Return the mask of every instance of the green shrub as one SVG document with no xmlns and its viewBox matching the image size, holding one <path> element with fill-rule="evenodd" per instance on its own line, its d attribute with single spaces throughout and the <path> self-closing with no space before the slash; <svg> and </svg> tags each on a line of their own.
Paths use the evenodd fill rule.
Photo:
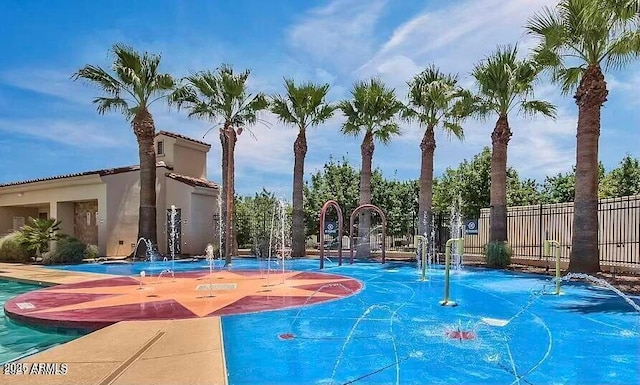
<svg viewBox="0 0 640 385">
<path fill-rule="evenodd" d="M 61 227 L 61 222 L 54 219 L 36 219 L 29 217 L 28 224 L 21 227 L 20 231 L 22 235 L 20 239 L 24 246 L 29 250 L 35 252 L 36 255 L 49 251 L 49 243 L 56 240 L 60 237 L 58 233 Z"/>
<path fill-rule="evenodd" d="M 512 250 L 508 243 L 504 242 L 491 242 L 485 245 L 484 254 L 487 265 L 491 267 L 503 268 L 507 266 L 511 263 Z"/>
<path fill-rule="evenodd" d="M 55 264 L 65 264 L 80 263 L 85 258 L 87 245 L 74 237 L 63 237 L 57 241 L 54 249 L 43 257 L 43 263 L 48 265 Z"/>
<path fill-rule="evenodd" d="M 86 246 L 85 253 L 85 258 L 88 258 L 95 259 L 99 257 L 99 250 L 97 245 L 89 244 Z"/>
<path fill-rule="evenodd" d="M 33 253 L 29 251 L 27 247 L 23 243 L 21 232 L 14 232 L 0 238 L 0 262 L 14 262 L 27 263 L 31 262 L 31 257 Z"/>
</svg>

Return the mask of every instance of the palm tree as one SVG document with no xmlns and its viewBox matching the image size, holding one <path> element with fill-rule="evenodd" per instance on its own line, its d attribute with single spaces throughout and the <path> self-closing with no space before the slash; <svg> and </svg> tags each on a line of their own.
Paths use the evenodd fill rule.
<svg viewBox="0 0 640 385">
<path fill-rule="evenodd" d="M 574 98 L 578 107 L 576 162 L 576 180 L 571 255 L 569 271 L 596 272 L 600 270 L 598 245 L 598 144 L 600 132 L 601 108 L 607 98 L 608 93 L 603 71 L 612 68 L 620 68 L 640 53 L 640 32 L 637 27 L 640 18 L 633 7 L 615 7 L 599 0 L 562 0 L 553 8 L 546 7 L 529 20 L 526 28 L 529 34 L 539 38 L 539 45 L 534 49 L 535 58 L 549 69 L 554 82 L 560 83 L 563 93 L 568 94 L 575 91 Z"/>
<path fill-rule="evenodd" d="M 62 222 L 55 219 L 36 219 L 29 217 L 29 223 L 20 228 L 20 241 L 27 249 L 36 253 L 36 256 L 40 257 L 42 253 L 48 251 L 50 242 L 58 240 L 62 237 L 60 233 Z"/>
<path fill-rule="evenodd" d="M 234 184 L 234 153 L 237 136 L 241 134 L 243 129 L 260 121 L 257 115 L 258 111 L 266 109 L 268 105 L 266 98 L 262 93 L 253 95 L 247 91 L 247 80 L 250 74 L 249 69 L 236 74 L 229 65 L 223 65 L 214 72 L 208 71 L 201 71 L 186 77 L 186 84 L 175 90 L 171 97 L 170 101 L 179 107 L 189 109 L 188 117 L 193 118 L 200 118 L 215 122 L 221 119 L 220 138 L 222 149 L 222 173 L 223 193 L 226 209 L 223 213 L 225 228 L 225 251 L 226 265 L 230 265 L 232 255 L 235 251 L 234 222 L 233 218 L 235 193 Z"/>
<path fill-rule="evenodd" d="M 121 44 L 115 44 L 111 50 L 115 57 L 110 72 L 98 66 L 86 65 L 72 76 L 73 80 L 82 79 L 99 87 L 106 96 L 96 97 L 92 102 L 97 105 L 98 114 L 102 114 L 113 110 L 121 112 L 131 122 L 138 144 L 140 163 L 140 198 L 138 236 L 152 241 L 157 245 L 156 180 L 156 155 L 154 146 L 155 130 L 154 120 L 148 108 L 155 102 L 166 97 L 174 87 L 174 80 L 169 74 L 157 72 L 161 59 L 160 55 L 150 54 L 146 52 L 141 55 L 132 48 Z"/>
<path fill-rule="evenodd" d="M 542 114 L 551 117 L 555 117 L 556 108 L 546 101 L 534 100 L 533 84 L 540 72 L 536 62 L 518 59 L 517 45 L 500 47 L 491 55 L 475 65 L 472 74 L 476 81 L 478 89 L 475 111 L 481 118 L 486 118 L 490 115 L 496 114 L 498 119 L 491 136 L 492 141 L 490 189 L 490 242 L 507 242 L 507 202 L 506 189 L 507 147 L 512 134 L 508 120 L 509 115 L 515 108 L 524 115 Z"/>
<path fill-rule="evenodd" d="M 292 79 L 285 79 L 286 96 L 272 96 L 271 111 L 276 114 L 281 122 L 288 124 L 295 125 L 299 131 L 293 147 L 294 155 L 293 186 L 292 200 L 293 204 L 292 227 L 292 257 L 305 257 L 305 239 L 303 197 L 304 160 L 307 152 L 306 129 L 310 127 L 317 126 L 331 117 L 336 107 L 327 103 L 325 99 L 329 88 L 329 84 L 319 85 L 308 82 L 297 87 Z"/>
<path fill-rule="evenodd" d="M 360 190 L 359 205 L 371 203 L 371 185 L 372 163 L 376 140 L 384 144 L 388 143 L 394 135 L 400 135 L 400 129 L 394 117 L 403 109 L 402 103 L 396 98 L 394 89 L 388 89 L 380 79 L 371 79 L 367 81 L 360 81 L 355 83 L 351 92 L 352 100 L 343 100 L 337 106 L 343 113 L 347 120 L 342 126 L 341 130 L 344 135 L 357 136 L 364 133 L 361 148 L 362 163 L 360 175 Z M 369 214 L 360 216 L 359 229 L 359 240 L 368 239 L 370 220 Z M 369 251 L 368 242 L 362 242 L 358 248 L 358 254 L 368 257 Z"/>
<path fill-rule="evenodd" d="M 432 65 L 416 76 L 409 83 L 408 104 L 402 115 L 409 120 L 417 121 L 419 125 L 426 128 L 420 145 L 421 151 L 421 167 L 419 185 L 418 234 L 430 234 L 431 228 L 433 188 L 433 174 L 434 154 L 436 146 L 435 135 L 435 128 L 439 126 L 448 134 L 462 140 L 464 136 L 460 122 L 471 112 L 468 108 L 472 98 L 468 91 L 464 91 L 458 84 L 457 76 L 442 73 L 436 66 Z"/>
<path fill-rule="evenodd" d="M 607 0 L 610 6 L 612 6 L 619 11 L 626 12 L 630 10 L 631 12 L 640 13 L 640 0 Z"/>
</svg>

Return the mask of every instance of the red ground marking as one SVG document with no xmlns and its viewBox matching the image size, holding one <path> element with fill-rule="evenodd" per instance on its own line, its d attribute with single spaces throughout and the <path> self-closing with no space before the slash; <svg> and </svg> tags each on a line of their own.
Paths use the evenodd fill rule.
<svg viewBox="0 0 640 385">
<path fill-rule="evenodd" d="M 279 335 L 279 338 L 283 340 L 289 340 L 295 338 L 295 336 L 293 334 L 289 333 L 284 333 Z"/>
<path fill-rule="evenodd" d="M 450 331 L 446 333 L 447 336 L 452 339 L 465 340 L 474 340 L 476 336 L 472 331 L 464 331 L 457 330 L 453 331 Z"/>
</svg>

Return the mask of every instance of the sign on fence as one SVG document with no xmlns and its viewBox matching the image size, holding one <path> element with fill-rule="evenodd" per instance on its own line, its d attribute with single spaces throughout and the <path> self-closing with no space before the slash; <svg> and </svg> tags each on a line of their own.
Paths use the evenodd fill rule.
<svg viewBox="0 0 640 385">
<path fill-rule="evenodd" d="M 465 223 L 465 234 L 470 235 L 477 235 L 478 233 L 478 220 L 476 219 L 472 219 L 470 220 L 466 220 Z"/>
<path fill-rule="evenodd" d="M 337 226 L 336 222 L 326 222 L 325 224 L 324 233 L 327 234 L 336 234 L 338 229 L 337 230 Z"/>
</svg>

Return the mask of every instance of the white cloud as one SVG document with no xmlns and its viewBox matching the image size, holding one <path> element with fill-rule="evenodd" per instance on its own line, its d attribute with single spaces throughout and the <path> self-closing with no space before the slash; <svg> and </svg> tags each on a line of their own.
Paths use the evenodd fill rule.
<svg viewBox="0 0 640 385">
<path fill-rule="evenodd" d="M 621 76 L 618 74 L 614 75 L 610 74 L 605 75 L 606 77 L 607 84 L 610 94 L 620 92 L 623 94 L 627 102 L 628 102 L 627 107 L 634 109 L 634 110 L 640 107 L 640 100 L 638 90 L 640 90 L 640 69 L 635 68 L 635 71 L 626 74 L 626 76 Z"/>
<path fill-rule="evenodd" d="M 303 51 L 313 59 L 332 66 L 351 68 L 361 65 L 363 60 L 371 54 L 373 47 L 374 29 L 386 4 L 386 0 L 332 0 L 326 6 L 313 9 L 303 16 L 288 32 L 289 41 L 295 50 Z"/>
<path fill-rule="evenodd" d="M 80 81 L 75 82 L 70 79 L 75 70 L 54 69 L 43 67 L 32 67 L 5 71 L 0 74 L 0 82 L 21 89 L 58 98 L 75 103 L 90 104 L 92 99 L 96 96 L 98 91 L 89 87 L 84 87 Z"/>
<path fill-rule="evenodd" d="M 123 121 L 118 124 L 99 118 L 91 122 L 82 120 L 68 119 L 50 119 L 44 118 L 22 119 L 10 119 L 0 118 L 0 130 L 6 133 L 29 136 L 71 146 L 86 148 L 112 148 L 132 145 L 122 141 L 123 134 L 133 136 L 130 127 Z"/>
</svg>

